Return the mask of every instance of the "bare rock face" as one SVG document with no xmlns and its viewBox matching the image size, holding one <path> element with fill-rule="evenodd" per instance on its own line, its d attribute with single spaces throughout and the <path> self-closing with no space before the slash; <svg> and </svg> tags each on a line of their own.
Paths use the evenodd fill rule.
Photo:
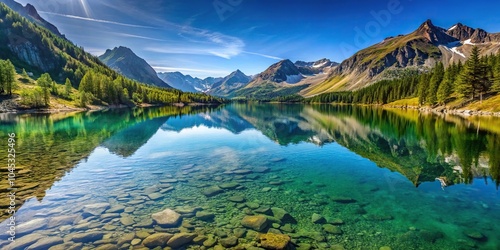
<svg viewBox="0 0 500 250">
<path fill-rule="evenodd" d="M 157 213 L 152 214 L 152 218 L 155 223 L 161 226 L 166 227 L 174 227 L 178 225 L 181 221 L 181 215 L 173 210 L 169 209 L 166 209 L 162 211 Z"/>
</svg>

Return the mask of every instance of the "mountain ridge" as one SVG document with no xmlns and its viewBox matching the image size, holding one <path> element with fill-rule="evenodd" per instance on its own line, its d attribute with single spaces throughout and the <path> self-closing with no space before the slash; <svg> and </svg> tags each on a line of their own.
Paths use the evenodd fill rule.
<svg viewBox="0 0 500 250">
<path fill-rule="evenodd" d="M 163 81 L 157 76 L 156 72 L 146 61 L 135 54 L 130 48 L 121 46 L 111 49 L 107 49 L 105 53 L 98 57 L 102 62 L 119 73 L 129 78 L 142 82 L 156 86 L 160 87 L 171 88 L 168 84 Z"/>
</svg>

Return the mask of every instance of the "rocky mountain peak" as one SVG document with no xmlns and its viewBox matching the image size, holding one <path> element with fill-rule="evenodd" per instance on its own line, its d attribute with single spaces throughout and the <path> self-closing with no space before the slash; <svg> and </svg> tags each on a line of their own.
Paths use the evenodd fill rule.
<svg viewBox="0 0 500 250">
<path fill-rule="evenodd" d="M 470 38 L 473 33 L 474 33 L 474 29 L 465 25 L 462 24 L 462 23 L 458 23 L 448 29 L 446 33 L 451 36 L 461 41 L 464 41 Z"/>
<path fill-rule="evenodd" d="M 300 71 L 299 70 L 294 63 L 287 59 L 286 59 L 272 65 L 258 76 L 260 78 L 263 80 L 269 80 L 275 82 L 282 82 L 287 81 L 288 77 L 289 76 L 296 75 L 300 75 Z"/>
<path fill-rule="evenodd" d="M 448 44 L 448 43 L 456 41 L 457 39 L 447 34 L 445 29 L 435 26 L 430 19 L 427 19 L 415 32 L 416 34 L 422 36 L 428 40 L 430 42 L 434 44 Z"/>
</svg>

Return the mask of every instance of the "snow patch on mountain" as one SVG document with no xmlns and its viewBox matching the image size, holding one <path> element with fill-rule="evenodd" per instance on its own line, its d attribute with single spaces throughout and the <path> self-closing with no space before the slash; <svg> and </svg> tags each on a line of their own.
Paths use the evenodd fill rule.
<svg viewBox="0 0 500 250">
<path fill-rule="evenodd" d="M 299 75 L 287 75 L 286 78 L 287 76 L 286 82 L 292 84 L 300 82 L 303 78 L 304 78 L 302 74 L 297 74 Z"/>
<path fill-rule="evenodd" d="M 456 25 L 452 26 L 452 27 L 447 30 L 450 31 L 451 31 L 457 28 L 457 25 Z"/>
<path fill-rule="evenodd" d="M 476 44 L 471 42 L 471 39 L 468 39 L 463 42 L 465 44 L 472 45 L 476 45 Z"/>
<path fill-rule="evenodd" d="M 329 62 L 327 61 L 324 62 L 319 64 L 315 64 L 311 67 L 316 68 L 320 68 L 324 66 Z"/>
</svg>

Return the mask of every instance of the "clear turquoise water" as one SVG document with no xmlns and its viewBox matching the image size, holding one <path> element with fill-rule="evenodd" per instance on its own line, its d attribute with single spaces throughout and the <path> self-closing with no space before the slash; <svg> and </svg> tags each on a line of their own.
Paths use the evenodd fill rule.
<svg viewBox="0 0 500 250">
<path fill-rule="evenodd" d="M 484 126 L 478 130 L 471 121 L 449 117 L 443 118 L 411 112 L 374 110 L 366 108 L 319 106 L 249 105 L 235 104 L 220 109 L 191 111 L 181 116 L 166 112 L 153 116 L 143 116 L 125 111 L 100 116 L 92 115 L 51 120 L 51 129 L 39 132 L 46 137 L 42 142 L 32 139 L 19 157 L 27 157 L 45 144 L 44 158 L 70 157 L 58 150 L 54 152 L 47 148 L 47 140 L 52 145 L 65 144 L 91 137 L 96 146 L 76 152 L 84 157 L 41 195 L 27 200 L 17 212 L 18 225 L 42 218 L 42 227 L 25 234 L 59 235 L 71 243 L 71 234 L 92 231 L 104 231 L 106 240 L 83 242 L 91 249 L 106 243 L 116 244 L 124 233 L 147 230 L 151 233 L 163 231 L 151 225 L 136 226 L 150 219 L 152 214 L 167 208 L 199 207 L 216 215 L 212 223 L 193 218 L 183 218 L 194 227 L 180 227 L 167 230 L 195 232 L 200 235 L 212 235 L 217 228 L 232 236 L 246 212 L 246 205 L 228 201 L 228 196 L 241 195 L 249 202 L 257 203 L 262 207 L 277 207 L 285 209 L 297 220 L 290 235 L 297 246 L 309 244 L 316 250 L 341 245 L 346 249 L 378 249 L 383 246 L 399 249 L 500 249 L 500 196 L 497 188 L 499 163 L 495 158 L 500 142 L 494 126 L 499 120 L 488 120 L 493 129 Z M 101 202 L 133 208 L 133 212 L 123 212 L 117 217 L 90 216 L 62 227 L 50 227 L 50 219 L 63 215 L 82 215 L 83 206 Z M 18 131 L 20 138 L 38 138 L 21 132 L 40 121 L 29 117 L 10 117 L 2 124 L 2 132 L 11 130 Z M 344 222 L 340 227 L 342 234 L 336 235 L 325 232 L 321 225 L 311 222 L 312 213 L 322 214 L 327 220 L 340 219 Z M 236 181 L 244 188 L 226 191 L 211 198 L 201 194 L 205 187 Z M 162 180 L 175 178 L 174 190 L 164 193 L 159 200 L 147 198 L 148 188 L 162 186 Z M 115 117 L 140 117 L 126 121 L 123 126 L 111 130 Z M 83 131 L 65 141 L 61 136 L 69 130 L 84 127 Z M 123 225 L 119 219 L 125 216 L 134 218 L 134 225 Z M 333 201 L 340 196 L 356 200 L 347 204 Z M 256 170 L 247 174 L 232 174 L 237 169 Z M 469 237 L 472 232 L 484 236 L 481 240 Z M 445 179 L 448 186 L 443 188 L 437 177 Z M 264 173 L 258 172 L 263 166 L 270 169 Z M 5 220 L 0 227 L 7 227 Z M 81 225 L 91 223 L 90 228 Z M 63 121 L 65 126 L 57 127 Z"/>
</svg>

